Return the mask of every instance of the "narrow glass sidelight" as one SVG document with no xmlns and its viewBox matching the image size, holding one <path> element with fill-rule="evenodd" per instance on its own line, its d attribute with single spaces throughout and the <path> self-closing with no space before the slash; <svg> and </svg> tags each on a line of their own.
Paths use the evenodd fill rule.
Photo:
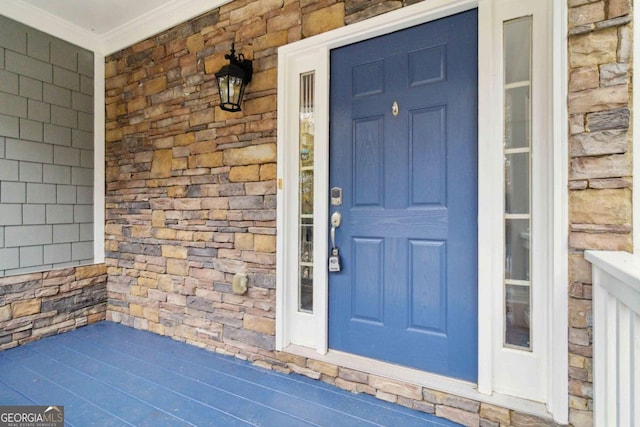
<svg viewBox="0 0 640 427">
<path fill-rule="evenodd" d="M 532 16 L 504 22 L 503 44 L 504 54 L 504 184 L 505 195 L 504 226 L 505 235 L 504 248 L 504 345 L 508 347 L 532 351 L 531 330 L 533 312 L 531 304 L 531 250 L 533 246 L 531 224 L 531 200 L 532 196 L 531 173 L 531 116 L 532 104 L 531 99 L 532 79 Z"/>
<path fill-rule="evenodd" d="M 299 223 L 298 274 L 299 281 L 298 290 L 298 311 L 313 313 L 313 231 L 314 219 L 313 215 L 314 209 L 314 139 L 315 135 L 314 128 L 315 121 L 314 104 L 314 72 L 300 75 L 299 135 L 299 187 L 298 191 L 299 199 L 298 219 Z"/>
</svg>

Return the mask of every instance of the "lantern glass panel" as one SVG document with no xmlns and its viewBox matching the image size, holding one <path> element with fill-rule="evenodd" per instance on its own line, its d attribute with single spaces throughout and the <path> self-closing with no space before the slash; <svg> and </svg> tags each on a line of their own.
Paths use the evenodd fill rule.
<svg viewBox="0 0 640 427">
<path fill-rule="evenodd" d="M 228 79 L 229 75 L 225 75 L 225 76 L 218 77 L 218 85 L 219 87 L 221 104 L 224 104 L 228 102 L 229 98 Z"/>
<path fill-rule="evenodd" d="M 236 105 L 240 104 L 242 92 L 243 80 L 241 77 L 229 76 L 229 102 Z"/>
</svg>

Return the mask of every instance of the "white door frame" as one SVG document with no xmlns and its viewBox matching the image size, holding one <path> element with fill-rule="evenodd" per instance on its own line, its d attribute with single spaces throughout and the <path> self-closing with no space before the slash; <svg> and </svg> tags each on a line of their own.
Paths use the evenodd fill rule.
<svg viewBox="0 0 640 427">
<path fill-rule="evenodd" d="M 552 415 L 557 422 L 566 423 L 568 419 L 567 280 L 567 168 L 566 131 L 567 126 L 566 93 L 566 3 L 553 1 L 553 77 L 553 152 L 552 243 L 551 266 L 553 282 L 550 286 L 547 312 L 551 317 L 549 324 L 549 361 L 546 374 L 549 387 L 546 402 L 539 403 L 513 396 L 495 393 L 493 359 L 496 336 L 493 308 L 496 294 L 501 288 L 495 282 L 495 271 L 479 262 L 479 314 L 478 385 L 377 361 L 328 349 L 328 273 L 325 267 L 328 253 L 327 238 L 316 238 L 314 253 L 314 299 L 313 314 L 297 312 L 297 232 L 298 172 L 297 167 L 299 76 L 302 72 L 316 71 L 316 119 L 314 183 L 314 236 L 328 236 L 329 58 L 331 49 L 389 33 L 475 8 L 479 9 L 479 145 L 479 172 L 502 166 L 487 158 L 483 149 L 495 132 L 490 126 L 483 125 L 491 115 L 491 105 L 486 101 L 494 90 L 492 78 L 492 56 L 482 51 L 486 36 L 491 33 L 494 0 L 433 0 L 423 2 L 281 47 L 278 53 L 278 220 L 276 308 L 276 349 L 331 363 L 401 380 L 465 397 L 545 417 Z M 479 238 L 487 234 L 495 222 L 479 213 Z M 479 239 L 479 253 L 492 252 L 491 243 Z M 485 183 L 480 182 L 479 204 L 483 205 L 482 194 L 490 194 Z"/>
</svg>

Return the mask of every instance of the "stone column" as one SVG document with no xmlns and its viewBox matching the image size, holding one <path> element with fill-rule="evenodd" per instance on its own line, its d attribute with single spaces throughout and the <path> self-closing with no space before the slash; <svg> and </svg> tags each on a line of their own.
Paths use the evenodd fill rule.
<svg viewBox="0 0 640 427">
<path fill-rule="evenodd" d="M 584 249 L 632 250 L 631 151 L 630 115 L 631 37 L 631 0 L 596 1 L 592 0 L 568 0 L 569 12 L 569 93 L 568 97 L 570 160 L 569 177 L 570 245 L 569 322 L 569 364 L 570 422 L 575 426 L 592 426 L 592 341 L 591 266 L 583 258 Z"/>
</svg>

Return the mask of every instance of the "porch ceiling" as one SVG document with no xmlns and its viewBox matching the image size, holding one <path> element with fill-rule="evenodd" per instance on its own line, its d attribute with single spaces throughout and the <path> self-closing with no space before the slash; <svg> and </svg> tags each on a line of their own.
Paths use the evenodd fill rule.
<svg viewBox="0 0 640 427">
<path fill-rule="evenodd" d="M 145 15 L 152 14 L 175 3 L 180 3 L 176 0 L 138 0 L 134 1 L 124 0 L 22 0 L 34 7 L 47 12 L 86 30 L 101 36 L 140 19 Z"/>
<path fill-rule="evenodd" d="M 0 5 L 0 14 L 93 51 L 107 55 L 183 22 L 229 2 L 229 0 L 58 0 L 1 0 Z"/>
</svg>

